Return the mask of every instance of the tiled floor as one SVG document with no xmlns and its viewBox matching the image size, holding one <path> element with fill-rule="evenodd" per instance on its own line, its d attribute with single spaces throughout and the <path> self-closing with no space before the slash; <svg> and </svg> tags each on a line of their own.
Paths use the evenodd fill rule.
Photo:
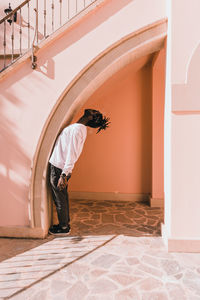
<svg viewBox="0 0 200 300">
<path fill-rule="evenodd" d="M 9 257 L 0 263 L 0 299 L 31 300 L 45 299 L 64 300 L 112 300 L 163 300 L 167 299 L 182 300 L 195 300 L 200 299 L 200 254 L 167 253 L 160 236 L 160 225 L 163 215 L 162 209 L 152 209 L 145 203 L 82 201 L 71 201 L 71 219 L 72 231 L 69 237 L 55 238 L 50 237 L 45 241 L 31 241 L 11 239 L 2 239 L 4 246 L 0 248 L 0 256 L 3 248 L 3 255 Z M 11 257 L 15 252 L 16 245 L 20 254 Z M 7 246 L 8 254 L 4 254 Z"/>
<path fill-rule="evenodd" d="M 77 200 L 71 202 L 70 209 L 71 213 L 72 235 L 96 235 L 117 234 L 121 234 L 133 236 L 145 236 L 147 235 L 160 236 L 160 223 L 163 222 L 163 209 L 157 208 L 150 208 L 147 202 L 104 201 L 99 201 Z"/>
</svg>

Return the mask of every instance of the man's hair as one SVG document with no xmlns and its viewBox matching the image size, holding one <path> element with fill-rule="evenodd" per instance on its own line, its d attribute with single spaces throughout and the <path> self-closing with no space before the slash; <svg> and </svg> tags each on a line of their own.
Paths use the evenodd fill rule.
<svg viewBox="0 0 200 300">
<path fill-rule="evenodd" d="M 99 128 L 97 132 L 98 134 L 101 130 L 105 130 L 108 127 L 111 122 L 109 122 L 110 118 L 108 118 L 102 115 L 99 111 L 92 109 L 85 109 L 84 114 L 85 118 L 86 117 L 92 116 L 92 120 L 89 120 L 87 124 L 87 126 L 94 128 Z"/>
</svg>

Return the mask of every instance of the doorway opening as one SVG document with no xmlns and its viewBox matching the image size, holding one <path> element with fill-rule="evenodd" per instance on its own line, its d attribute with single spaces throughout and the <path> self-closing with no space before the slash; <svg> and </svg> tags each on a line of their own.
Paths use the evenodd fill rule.
<svg viewBox="0 0 200 300">
<path fill-rule="evenodd" d="M 159 151 L 163 151 L 164 127 L 164 116 L 165 54 L 163 50 L 157 53 L 146 55 L 126 66 L 112 76 L 93 93 L 72 119 L 72 123 L 77 121 L 82 114 L 85 108 L 97 109 L 110 118 L 111 124 L 109 129 L 97 135 L 95 130 L 88 128 L 88 135 L 81 156 L 76 164 L 69 184 L 71 224 L 73 234 L 125 234 L 137 236 L 148 235 L 160 235 L 160 225 L 163 220 L 163 186 L 164 176 L 163 171 L 164 155 Z M 57 223 L 55 209 L 54 207 L 53 223 Z"/>
</svg>

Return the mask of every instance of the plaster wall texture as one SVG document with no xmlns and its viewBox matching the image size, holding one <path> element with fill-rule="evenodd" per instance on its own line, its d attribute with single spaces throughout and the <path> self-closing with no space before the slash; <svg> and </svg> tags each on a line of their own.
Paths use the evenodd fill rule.
<svg viewBox="0 0 200 300">
<path fill-rule="evenodd" d="M 197 26 L 199 18 L 198 13 L 200 6 L 199 1 L 177 1 L 171 1 L 172 9 L 172 29 L 169 33 L 171 36 L 171 84 L 172 91 L 171 96 L 172 105 L 171 142 L 171 153 L 172 157 L 171 164 L 171 195 L 169 209 L 170 218 L 165 218 L 169 236 L 173 239 L 179 238 L 184 240 L 195 239 L 199 241 L 200 237 L 200 221 L 198 213 L 200 209 L 199 192 L 199 184 L 200 180 L 199 171 L 200 163 L 199 156 L 200 144 L 199 140 L 200 120 L 199 83 L 197 82 L 199 77 L 199 63 L 200 59 L 199 48 L 199 26 Z M 200 248 L 198 243 L 198 250 Z"/>
<path fill-rule="evenodd" d="M 79 22 L 46 48 L 41 49 L 38 53 L 38 68 L 34 72 L 28 59 L 10 73 L 1 79 L 0 91 L 1 121 L 2 142 L 0 167 L 1 185 L 0 189 L 4 191 L 2 197 L 0 207 L 0 226 L 6 226 L 11 225 L 28 226 L 30 223 L 30 179 L 33 161 L 35 153 L 42 130 L 48 117 L 61 94 L 77 75 L 86 66 L 103 51 L 129 34 L 147 25 L 162 19 L 166 16 L 165 7 L 165 1 L 155 0 L 148 1 L 148 6 L 146 0 L 124 1 L 107 1 L 101 6 L 84 18 L 84 20 Z"/>
<path fill-rule="evenodd" d="M 151 193 L 152 171 L 151 160 L 152 162 L 152 116 L 151 112 L 152 102 L 152 76 L 151 55 L 140 59 L 129 65 L 114 75 L 108 80 L 90 97 L 74 120 L 77 120 L 84 111 L 85 108 L 92 107 L 99 110 L 109 116 L 112 123 L 106 131 L 102 132 L 97 135 L 95 130 L 88 128 L 88 136 L 81 156 L 74 169 L 72 178 L 70 180 L 70 190 L 75 191 L 129 193 L 138 194 L 147 193 Z"/>
</svg>

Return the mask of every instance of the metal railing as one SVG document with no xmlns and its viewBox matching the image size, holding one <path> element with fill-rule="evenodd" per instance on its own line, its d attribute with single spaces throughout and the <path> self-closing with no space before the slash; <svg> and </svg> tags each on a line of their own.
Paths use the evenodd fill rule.
<svg viewBox="0 0 200 300">
<path fill-rule="evenodd" d="M 0 20 L 0 73 L 11 65 L 19 58 L 32 49 L 32 69 L 36 68 L 36 59 L 34 52 L 35 47 L 42 41 L 48 37 L 59 28 L 65 24 L 84 10 L 97 0 L 26 0 L 13 10 L 9 7 L 9 12 L 5 17 Z"/>
</svg>

